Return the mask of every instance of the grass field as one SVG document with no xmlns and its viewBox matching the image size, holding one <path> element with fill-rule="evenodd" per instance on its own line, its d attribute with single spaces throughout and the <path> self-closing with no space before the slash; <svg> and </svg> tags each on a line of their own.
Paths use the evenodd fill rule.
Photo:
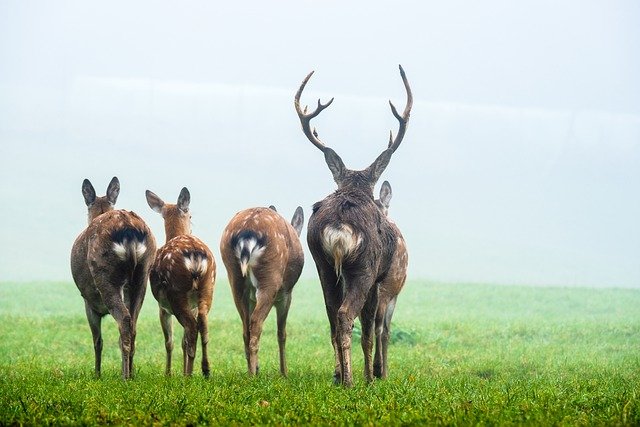
<svg viewBox="0 0 640 427">
<path fill-rule="evenodd" d="M 80 295 L 72 283 L 0 283 L 0 424 L 463 424 L 499 424 L 640 425 L 640 290 L 512 287 L 484 285 L 448 285 L 409 281 L 399 300 L 394 321 L 395 332 L 390 350 L 390 379 L 367 385 L 362 376 L 363 362 L 359 343 L 353 342 L 355 387 L 348 389 L 332 386 L 333 354 L 321 293 L 317 281 L 301 281 L 296 287 L 288 325 L 289 379 L 279 377 L 274 314 L 267 320 L 259 354 L 261 373 L 256 379 L 247 376 L 239 319 L 226 280 L 218 281 L 210 322 L 211 379 L 205 380 L 199 373 L 188 379 L 181 376 L 181 351 L 176 344 L 173 377 L 164 377 L 164 346 L 154 298 L 148 291 L 138 327 L 135 379 L 125 382 L 121 381 L 117 330 L 112 317 L 103 320 L 104 346 L 102 379 L 93 379 L 93 349 Z"/>
</svg>

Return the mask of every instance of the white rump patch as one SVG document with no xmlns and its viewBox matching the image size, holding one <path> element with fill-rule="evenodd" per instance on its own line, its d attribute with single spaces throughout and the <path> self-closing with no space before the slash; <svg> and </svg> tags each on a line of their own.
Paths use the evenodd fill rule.
<svg viewBox="0 0 640 427">
<path fill-rule="evenodd" d="M 147 249 L 146 245 L 144 243 L 140 242 L 134 242 L 134 248 L 136 256 L 136 260 L 142 257 L 145 253 Z"/>
<path fill-rule="evenodd" d="M 125 244 L 121 243 L 114 243 L 113 245 L 113 249 L 115 253 L 118 257 L 119 258 L 124 261 L 127 257 L 127 250 Z"/>
<path fill-rule="evenodd" d="M 329 226 L 324 229 L 322 235 L 322 245 L 324 252 L 334 260 L 334 269 L 339 281 L 342 276 L 342 264 L 345 257 L 358 248 L 363 238 L 356 235 L 351 227 L 345 224 L 341 224 L 340 226 L 336 227 Z"/>
<path fill-rule="evenodd" d="M 208 265 L 208 260 L 199 256 L 195 256 L 194 254 L 190 254 L 190 257 L 184 256 L 185 268 L 186 266 L 187 270 L 193 273 L 198 273 L 201 275 L 205 275 Z"/>
<path fill-rule="evenodd" d="M 123 261 L 127 260 L 129 256 L 132 256 L 135 262 L 142 257 L 145 253 L 147 249 L 146 245 L 144 243 L 136 241 L 130 242 L 126 240 L 120 243 L 113 243 L 113 250 L 118 257 Z"/>
<path fill-rule="evenodd" d="M 344 255 L 346 255 L 357 249 L 361 242 L 361 237 L 355 235 L 352 228 L 348 225 L 343 224 L 338 227 L 326 227 L 323 232 L 322 241 L 323 248 L 327 254 L 332 255 L 337 251 L 339 251 Z"/>
</svg>

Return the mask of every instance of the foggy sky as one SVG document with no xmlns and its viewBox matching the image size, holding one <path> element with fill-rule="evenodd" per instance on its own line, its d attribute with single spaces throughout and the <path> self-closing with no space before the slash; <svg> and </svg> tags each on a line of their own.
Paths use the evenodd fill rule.
<svg viewBox="0 0 640 427">
<path fill-rule="evenodd" d="M 337 98 L 314 122 L 323 141 L 341 155 L 348 168 L 363 169 L 386 147 L 389 129 L 398 130 L 387 100 L 402 108 L 406 100 L 397 66 L 403 64 L 416 97 L 406 137 L 380 180 L 389 180 L 394 190 L 390 214 L 408 240 L 411 279 L 551 285 L 640 286 L 640 45 L 640 4 L 633 2 L 382 2 L 294 1 L 260 2 L 251 0 L 241 4 L 137 2 L 0 2 L 0 280 L 71 280 L 67 257 L 74 239 L 86 225 L 86 209 L 80 190 L 82 179 L 89 178 L 102 196 L 112 175 L 120 178 L 122 190 L 116 206 L 136 211 L 148 221 L 159 242 L 165 242 L 161 218 L 148 207 L 143 194 L 147 188 L 172 203 L 185 185 L 192 195 L 193 231 L 218 254 L 220 233 L 234 213 L 246 207 L 275 205 L 289 220 L 298 204 L 304 208 L 306 225 L 312 204 L 336 189 L 322 155 L 301 133 L 292 98 L 304 75 L 317 70 L 303 96 L 303 104 Z M 311 256 L 307 256 L 304 276 L 316 277 Z M 219 259 L 219 277 L 227 276 Z"/>
</svg>

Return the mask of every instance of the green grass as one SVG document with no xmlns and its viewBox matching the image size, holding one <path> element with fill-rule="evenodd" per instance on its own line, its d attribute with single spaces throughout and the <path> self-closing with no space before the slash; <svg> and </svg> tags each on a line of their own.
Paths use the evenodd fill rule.
<svg viewBox="0 0 640 427">
<path fill-rule="evenodd" d="M 240 324 L 226 281 L 219 280 L 210 319 L 211 379 L 205 380 L 199 373 L 188 379 L 181 376 L 181 350 L 176 346 L 173 377 L 164 377 L 164 347 L 154 299 L 149 291 L 138 325 L 136 378 L 127 382 L 121 381 L 117 329 L 112 318 L 103 320 L 104 346 L 102 379 L 93 379 L 93 349 L 80 295 L 72 283 L 0 283 L 0 424 L 447 424 L 499 424 L 640 425 L 640 290 L 507 287 L 484 285 L 448 285 L 409 281 L 400 297 L 394 319 L 393 345 L 389 349 L 390 379 L 368 385 L 363 381 L 363 356 L 357 341 L 353 346 L 355 385 L 351 390 L 332 386 L 333 352 L 319 284 L 312 280 L 300 282 L 296 287 L 288 327 L 289 379 L 279 377 L 274 315 L 269 315 L 261 343 L 259 376 L 253 379 L 246 374 Z"/>
</svg>

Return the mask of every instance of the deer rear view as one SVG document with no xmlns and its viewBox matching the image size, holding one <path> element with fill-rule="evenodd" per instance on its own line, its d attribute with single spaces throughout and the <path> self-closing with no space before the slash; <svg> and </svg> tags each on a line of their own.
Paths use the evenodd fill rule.
<svg viewBox="0 0 640 427">
<path fill-rule="evenodd" d="M 362 326 L 362 344 L 365 361 L 365 379 L 370 382 L 373 378 L 372 354 L 375 316 L 378 306 L 378 284 L 384 281 L 397 255 L 398 233 L 374 202 L 373 189 L 405 135 L 413 100 L 412 95 L 404 70 L 400 66 L 400 72 L 407 95 L 407 104 L 402 114 L 398 113 L 394 105 L 390 102 L 392 112 L 400 124 L 396 138 L 391 135 L 387 149 L 382 152 L 369 167 L 360 171 L 347 169 L 336 152 L 321 141 L 316 130 L 311 128 L 310 121 L 331 104 L 333 99 L 323 105 L 319 99 L 317 108 L 309 113 L 300 107 L 300 97 L 313 72 L 304 79 L 294 98 L 294 104 L 305 136 L 321 151 L 338 187 L 336 191 L 314 205 L 308 225 L 307 241 L 317 268 L 323 291 L 335 355 L 334 381 L 347 386 L 352 386 L 351 351 L 351 339 L 354 319 L 359 316 Z"/>
<path fill-rule="evenodd" d="M 107 196 L 97 197 L 94 189 L 89 180 L 85 179 L 82 186 L 82 191 L 88 210 L 88 227 L 78 236 L 73 245 L 71 253 L 71 270 L 74 281 L 85 301 L 85 311 L 93 337 L 95 356 L 95 374 L 100 377 L 103 342 L 101 331 L 101 320 L 107 314 L 111 314 L 118 324 L 122 362 L 122 378 L 129 379 L 133 372 L 133 359 L 135 351 L 136 323 L 145 294 L 149 270 L 155 254 L 156 246 L 155 240 L 150 230 L 142 219 L 135 213 L 123 210 L 114 210 L 120 187 L 118 179 L 114 176 L 107 189 Z"/>
<path fill-rule="evenodd" d="M 191 234 L 190 193 L 186 187 L 181 191 L 176 204 L 167 204 L 151 191 L 146 190 L 146 199 L 151 208 L 162 215 L 165 224 L 166 242 L 158 251 L 150 273 L 150 281 L 153 294 L 158 302 L 160 321 L 165 339 L 166 357 L 166 375 L 170 375 L 173 344 L 172 314 L 176 317 L 185 330 L 182 342 L 183 354 L 183 375 L 192 375 L 198 335 L 200 332 L 202 348 L 202 372 L 205 377 L 209 377 L 210 371 L 207 348 L 208 340 L 208 314 L 211 308 L 216 274 L 216 264 L 212 252 L 201 240 Z"/>
<path fill-rule="evenodd" d="M 271 207 L 246 209 L 236 214 L 224 230 L 220 245 L 221 256 L 226 268 L 235 303 L 242 320 L 245 351 L 249 373 L 254 375 L 258 373 L 258 348 L 264 322 L 272 306 L 276 306 L 277 318 L 277 329 L 280 359 L 280 371 L 283 376 L 287 376 L 287 368 L 285 352 L 286 336 L 286 322 L 291 301 L 292 290 L 300 275 L 304 264 L 303 250 L 298 237 L 304 221 L 302 208 L 298 206 L 290 224 Z"/>
<path fill-rule="evenodd" d="M 389 221 L 398 236 L 395 255 L 386 275 L 379 284 L 378 306 L 375 319 L 375 330 L 376 340 L 373 369 L 374 376 L 378 378 L 386 378 L 388 374 L 388 366 L 387 357 L 390 334 L 391 322 L 395 308 L 398 295 L 402 289 L 406 280 L 408 261 L 408 253 L 406 244 L 401 232 L 394 222 Z M 379 209 L 387 216 L 393 191 L 388 181 L 384 181 L 381 187 L 379 199 L 374 200 Z"/>
</svg>

